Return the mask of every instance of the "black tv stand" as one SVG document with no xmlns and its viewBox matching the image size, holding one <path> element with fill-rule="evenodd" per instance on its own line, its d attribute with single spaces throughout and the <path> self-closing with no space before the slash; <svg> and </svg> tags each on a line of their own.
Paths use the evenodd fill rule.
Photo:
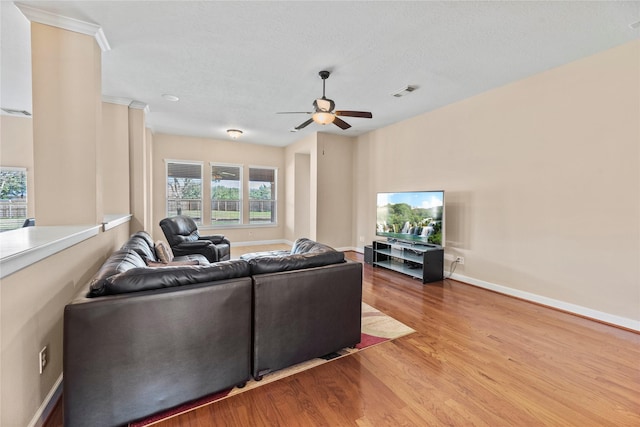
<svg viewBox="0 0 640 427">
<path fill-rule="evenodd" d="M 386 241 L 373 241 L 373 263 L 374 267 L 381 267 L 402 273 L 421 280 L 423 284 L 436 281 L 442 280 L 444 276 L 444 251 L 442 247 L 430 244 L 417 242 L 408 242 L 397 239 L 389 239 Z"/>
</svg>

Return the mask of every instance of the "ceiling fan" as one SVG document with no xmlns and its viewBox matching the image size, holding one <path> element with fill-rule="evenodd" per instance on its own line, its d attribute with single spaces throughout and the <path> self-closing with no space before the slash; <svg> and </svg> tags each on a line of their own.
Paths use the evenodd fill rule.
<svg viewBox="0 0 640 427">
<path fill-rule="evenodd" d="M 323 93 L 321 98 L 314 100 L 313 104 L 315 111 L 311 112 L 280 112 L 276 114 L 313 114 L 311 118 L 294 128 L 297 131 L 303 129 L 314 121 L 322 125 L 332 123 L 344 130 L 352 126 L 336 116 L 356 117 L 363 118 L 372 118 L 372 112 L 339 110 L 333 111 L 335 107 L 334 101 L 325 97 L 325 81 L 330 75 L 330 71 L 320 71 L 319 75 L 323 82 Z"/>
</svg>

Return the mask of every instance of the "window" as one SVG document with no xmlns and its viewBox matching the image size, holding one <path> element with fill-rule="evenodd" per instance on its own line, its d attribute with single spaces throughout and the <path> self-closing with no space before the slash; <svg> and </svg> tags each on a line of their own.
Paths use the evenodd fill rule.
<svg viewBox="0 0 640 427">
<path fill-rule="evenodd" d="M 242 224 L 242 166 L 227 165 L 219 164 L 211 164 L 211 224 L 219 226 Z"/>
<path fill-rule="evenodd" d="M 276 208 L 276 169 L 272 168 L 263 168 L 251 167 L 249 170 L 249 220 L 250 224 L 273 224 L 277 223 Z"/>
<path fill-rule="evenodd" d="M 27 174 L 25 168 L 9 167 L 0 167 L 0 231 L 6 231 L 22 227 L 27 217 Z"/>
<path fill-rule="evenodd" d="M 201 223 L 202 217 L 202 163 L 194 163 L 167 161 L 167 216 L 184 215 L 193 218 L 197 223 Z"/>
</svg>

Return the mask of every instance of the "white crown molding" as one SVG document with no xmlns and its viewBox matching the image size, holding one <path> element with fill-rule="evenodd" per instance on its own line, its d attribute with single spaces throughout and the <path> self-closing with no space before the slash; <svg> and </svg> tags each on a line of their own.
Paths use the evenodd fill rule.
<svg viewBox="0 0 640 427">
<path fill-rule="evenodd" d="M 108 103 L 120 105 L 125 105 L 130 108 L 135 109 L 144 110 L 144 112 L 148 114 L 150 111 L 148 104 L 140 101 L 133 100 L 129 98 L 117 97 L 106 95 L 102 95 L 102 101 Z"/>
<path fill-rule="evenodd" d="M 102 100 L 103 102 L 115 104 L 120 105 L 124 105 L 128 106 L 133 102 L 132 99 L 128 98 L 117 97 L 106 95 L 102 95 Z"/>
<path fill-rule="evenodd" d="M 148 104 L 145 103 L 140 101 L 136 101 L 134 100 L 129 104 L 129 108 L 136 109 L 144 110 L 144 112 L 148 114 L 150 111 Z"/>
<path fill-rule="evenodd" d="M 63 16 L 39 9 L 20 3 L 15 3 L 18 8 L 24 15 L 30 21 L 52 26 L 63 29 L 83 34 L 93 36 L 103 52 L 111 50 L 110 46 L 102 29 L 99 25 L 83 21 L 73 18 Z"/>
</svg>

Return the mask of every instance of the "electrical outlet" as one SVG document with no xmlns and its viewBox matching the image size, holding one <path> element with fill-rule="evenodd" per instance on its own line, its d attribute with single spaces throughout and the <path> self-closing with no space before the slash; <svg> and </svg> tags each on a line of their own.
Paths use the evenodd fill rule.
<svg viewBox="0 0 640 427">
<path fill-rule="evenodd" d="M 42 374 L 48 362 L 48 349 L 45 345 L 39 353 L 39 373 Z"/>
<path fill-rule="evenodd" d="M 458 256 L 456 259 L 456 263 L 461 264 L 459 265 L 464 265 L 464 257 L 462 257 Z"/>
<path fill-rule="evenodd" d="M 363 243 L 365 242 L 365 238 L 364 236 L 360 236 L 359 239 L 360 242 Z"/>
</svg>

